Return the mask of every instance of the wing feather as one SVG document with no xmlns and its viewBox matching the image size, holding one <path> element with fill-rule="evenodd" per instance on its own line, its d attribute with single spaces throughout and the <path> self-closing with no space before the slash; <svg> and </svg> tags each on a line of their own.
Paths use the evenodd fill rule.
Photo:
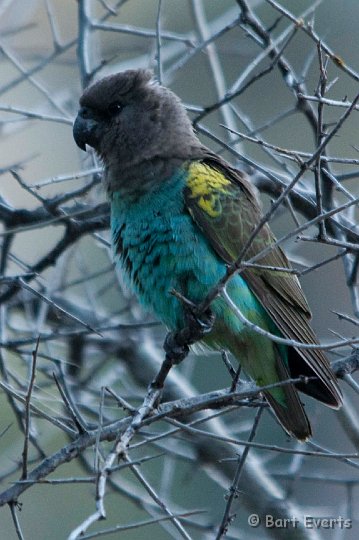
<svg viewBox="0 0 359 540">
<path fill-rule="evenodd" d="M 210 242 L 215 251 L 225 262 L 230 264 L 236 260 L 244 244 L 261 218 L 261 211 L 253 188 L 245 175 L 232 168 L 217 156 L 209 151 L 200 162 L 196 161 L 189 165 L 189 180 L 184 194 L 187 207 L 190 214 Z M 284 271 L 291 268 L 289 261 L 279 246 L 275 245 L 276 240 L 267 223 L 259 231 L 246 255 L 246 260 L 250 260 L 270 245 L 273 246 L 270 252 L 256 260 L 259 265 L 284 268 L 283 272 L 260 268 L 242 270 L 242 275 L 251 289 L 285 337 L 299 342 L 317 344 L 316 337 L 309 324 L 311 313 L 297 277 L 293 274 Z M 319 349 L 308 349 L 296 348 L 295 363 L 302 360 L 308 365 L 304 374 L 316 374 L 320 380 L 314 384 L 302 385 L 300 389 L 320 399 L 332 407 L 339 407 L 342 400 L 340 390 L 325 354 Z M 291 373 L 300 374 L 299 366 L 289 365 Z M 318 392 L 314 385 L 319 385 Z"/>
</svg>

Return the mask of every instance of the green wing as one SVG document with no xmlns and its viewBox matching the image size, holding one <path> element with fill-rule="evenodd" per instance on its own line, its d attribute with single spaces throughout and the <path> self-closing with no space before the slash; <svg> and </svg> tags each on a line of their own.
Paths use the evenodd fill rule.
<svg viewBox="0 0 359 540">
<path fill-rule="evenodd" d="M 189 164 L 189 175 L 185 195 L 186 205 L 191 216 L 210 242 L 217 254 L 228 264 L 235 261 L 244 245 L 261 218 L 261 211 L 250 182 L 239 172 L 215 155 L 208 152 L 207 156 L 200 161 L 194 161 Z M 316 337 L 309 324 L 311 313 L 297 278 L 294 274 L 261 268 L 252 269 L 246 268 L 241 274 L 251 289 L 285 337 L 304 343 L 317 343 Z M 297 385 L 301 390 L 333 407 L 338 407 L 341 403 L 341 393 L 328 361 L 322 351 L 315 349 L 303 349 L 297 348 L 289 358 L 291 376 L 303 375 L 308 376 L 315 374 L 320 380 L 304 385 Z M 265 224 L 261 229 L 248 250 L 245 259 L 249 260 L 270 245 L 274 245 L 269 253 L 256 260 L 259 265 L 291 269 L 290 263 L 281 249 L 275 245 L 275 238 L 269 227 Z"/>
</svg>

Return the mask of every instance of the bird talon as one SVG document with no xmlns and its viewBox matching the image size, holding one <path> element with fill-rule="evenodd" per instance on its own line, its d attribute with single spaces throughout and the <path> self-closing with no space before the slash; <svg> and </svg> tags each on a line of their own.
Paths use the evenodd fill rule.
<svg viewBox="0 0 359 540">
<path fill-rule="evenodd" d="M 200 340 L 207 334 L 212 330 L 215 319 L 213 312 L 209 308 L 204 313 L 199 316 L 192 311 L 194 310 L 187 310 L 186 315 L 187 324 L 189 331 L 189 344 L 192 344 Z"/>
</svg>

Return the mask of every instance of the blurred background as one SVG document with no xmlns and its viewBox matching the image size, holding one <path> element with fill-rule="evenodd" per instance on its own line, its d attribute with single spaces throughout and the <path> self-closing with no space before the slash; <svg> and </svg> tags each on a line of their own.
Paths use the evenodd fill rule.
<svg viewBox="0 0 359 540">
<path fill-rule="evenodd" d="M 323 116 L 324 130 L 332 130 L 358 92 L 358 37 L 359 3 L 354 0 L 292 1 L 176 0 L 68 0 L 0 0 L 0 129 L 1 313 L 0 464 L 1 538 L 65 538 L 95 510 L 95 474 L 114 443 L 110 440 L 84 446 L 75 456 L 64 459 L 60 451 L 77 438 L 74 421 L 54 380 L 54 376 L 89 430 L 108 425 L 129 414 L 104 387 L 134 407 L 140 406 L 148 385 L 163 359 L 162 344 L 167 331 L 149 314 L 142 311 L 113 268 L 108 230 L 108 206 L 101 185 L 101 165 L 92 153 L 81 153 L 72 139 L 72 124 L 84 86 L 105 75 L 130 68 L 151 67 L 156 78 L 176 92 L 187 106 L 201 140 L 233 164 L 251 173 L 266 210 L 317 148 L 317 116 Z M 299 444 L 288 438 L 266 409 L 260 421 L 254 441 L 268 446 L 250 450 L 244 462 L 227 532 L 227 538 L 294 538 L 357 539 L 357 459 L 304 456 L 302 450 L 354 454 L 359 445 L 358 396 L 352 379 L 342 386 L 346 399 L 343 411 L 335 412 L 304 398 L 314 429 L 313 443 Z M 217 538 L 242 447 L 221 439 L 247 440 L 258 408 L 241 406 L 198 413 L 180 421 L 200 420 L 199 428 L 211 432 L 213 437 L 183 431 L 164 421 L 145 426 L 133 440 L 128 453 L 158 497 L 175 514 L 199 511 L 180 520 L 189 538 Z M 337 242 L 317 242 L 318 228 L 310 227 L 292 236 L 283 244 L 296 269 L 304 274 L 300 279 L 313 312 L 313 326 L 323 344 L 357 337 L 358 312 L 355 251 L 348 251 L 348 243 L 357 244 L 357 210 L 355 203 L 337 216 L 344 227 L 328 231 Z M 138 528 L 112 532 L 109 537 L 166 539 L 187 537 L 168 520 L 156 522 L 167 514 L 129 466 L 111 475 L 105 500 L 108 521 L 95 523 L 87 533 L 137 523 Z M 354 109 L 325 149 L 334 188 L 322 191 L 329 210 L 358 197 L 358 113 Z M 219 352 L 190 356 L 174 372 L 165 389 L 163 401 L 198 395 L 230 386 L 230 378 Z M 316 216 L 315 175 L 308 169 L 285 204 L 274 215 L 270 224 L 279 238 Z M 29 426 L 28 471 L 34 471 L 36 481 L 20 493 L 17 505 L 9 504 L 8 490 L 24 473 L 24 434 Z M 247 524 L 250 513 L 299 518 L 298 527 L 254 528 Z M 304 529 L 304 515 L 351 518 L 352 528 Z M 321 65 L 327 76 L 324 106 L 301 96 L 319 96 Z M 349 345 L 331 351 L 330 361 L 347 356 L 355 349 Z M 36 356 L 36 376 L 31 395 L 31 407 L 24 404 Z M 35 472 L 48 456 L 54 467 L 42 475 Z M 276 452 L 274 446 L 289 449 L 292 453 Z M 40 341 L 37 355 L 33 354 L 38 336 Z"/>
</svg>

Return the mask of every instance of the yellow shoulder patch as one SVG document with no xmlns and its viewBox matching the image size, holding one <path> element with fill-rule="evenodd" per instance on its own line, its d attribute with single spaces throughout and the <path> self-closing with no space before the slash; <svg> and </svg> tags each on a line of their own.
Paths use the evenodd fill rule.
<svg viewBox="0 0 359 540">
<path fill-rule="evenodd" d="M 208 215 L 213 218 L 221 216 L 221 206 L 220 199 L 221 195 L 225 195 L 230 193 L 227 187 L 230 187 L 231 183 L 221 172 L 207 165 L 200 162 L 193 162 L 189 165 L 188 172 L 187 186 L 190 192 L 190 197 L 197 200 L 198 206 Z"/>
</svg>

